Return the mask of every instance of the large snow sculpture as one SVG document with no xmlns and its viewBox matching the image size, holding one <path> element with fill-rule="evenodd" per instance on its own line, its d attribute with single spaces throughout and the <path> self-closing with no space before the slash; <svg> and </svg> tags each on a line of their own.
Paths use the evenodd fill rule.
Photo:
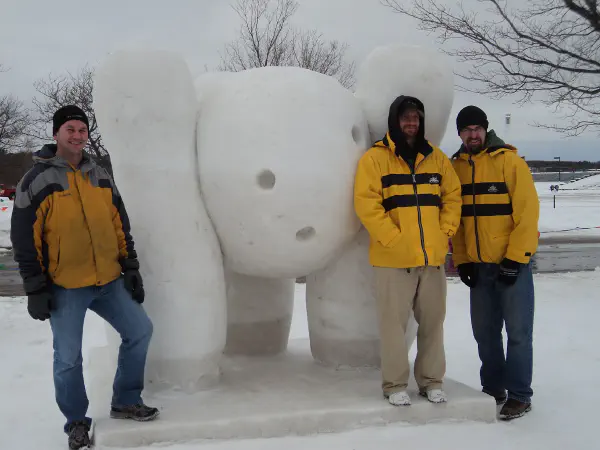
<svg viewBox="0 0 600 450">
<path fill-rule="evenodd" d="M 314 358 L 326 364 L 357 366 L 378 365 L 378 336 L 372 278 L 367 252 L 368 237 L 353 212 L 353 183 L 357 161 L 374 139 L 369 135 L 381 125 L 380 116 L 370 115 L 369 109 L 386 108 L 397 95 L 421 92 L 424 74 L 433 68 L 431 60 L 410 61 L 416 80 L 406 74 L 404 48 L 385 49 L 394 65 L 376 67 L 381 58 L 367 60 L 356 96 L 329 77 L 299 68 L 268 67 L 236 73 L 206 74 L 193 81 L 184 60 L 172 53 L 145 51 L 116 52 L 96 71 L 94 107 L 106 143 L 111 152 L 114 173 L 129 212 L 146 286 L 146 307 L 156 326 L 146 371 L 151 386 L 166 384 L 189 390 L 210 385 L 217 379 L 220 354 L 277 354 L 286 348 L 291 320 L 295 278 L 306 275 L 309 324 Z M 427 86 L 427 96 L 422 96 L 428 115 L 452 99 L 452 88 L 442 83 Z M 429 131 L 441 137 L 446 123 L 439 119 Z M 369 76 L 369 70 L 390 70 L 384 79 Z M 406 336 L 412 343 L 414 330 Z"/>
</svg>

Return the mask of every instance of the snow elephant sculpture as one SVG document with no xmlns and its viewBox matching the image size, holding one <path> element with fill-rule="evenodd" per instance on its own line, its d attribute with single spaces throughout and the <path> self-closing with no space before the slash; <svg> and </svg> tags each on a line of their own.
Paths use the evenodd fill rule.
<svg viewBox="0 0 600 450">
<path fill-rule="evenodd" d="M 194 81 L 183 58 L 174 53 L 158 51 L 122 51 L 111 54 L 95 73 L 94 109 L 106 145 L 110 150 L 115 179 L 127 207 L 146 289 L 145 307 L 154 322 L 155 331 L 148 357 L 146 376 L 150 386 L 170 386 L 189 391 L 212 386 L 218 378 L 221 354 L 273 355 L 286 350 L 291 321 L 296 277 L 307 276 L 307 307 L 311 347 L 315 360 L 334 366 L 375 366 L 380 364 L 372 269 L 368 261 L 368 237 L 353 210 L 353 184 L 357 160 L 385 130 L 388 106 L 399 93 L 421 97 L 428 112 L 426 128 L 441 141 L 452 103 L 452 70 L 423 49 L 407 51 L 405 46 L 378 47 L 363 64 L 355 95 L 333 78 L 304 69 L 289 67 L 266 67 L 235 73 L 204 74 Z M 406 338 L 411 345 L 417 331 L 413 318 Z"/>
</svg>

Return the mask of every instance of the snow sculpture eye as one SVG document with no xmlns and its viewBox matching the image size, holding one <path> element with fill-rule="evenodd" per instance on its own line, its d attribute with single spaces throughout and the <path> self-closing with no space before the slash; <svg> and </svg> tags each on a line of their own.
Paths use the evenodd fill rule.
<svg viewBox="0 0 600 450">
<path fill-rule="evenodd" d="M 275 185 L 276 179 L 275 175 L 272 171 L 268 170 L 263 170 L 258 174 L 257 179 L 258 184 L 262 189 L 269 190 L 273 189 L 274 185 Z"/>
<path fill-rule="evenodd" d="M 310 226 L 308 226 L 303 228 L 296 233 L 296 239 L 299 241 L 306 241 L 312 238 L 316 233 L 315 229 Z"/>
</svg>

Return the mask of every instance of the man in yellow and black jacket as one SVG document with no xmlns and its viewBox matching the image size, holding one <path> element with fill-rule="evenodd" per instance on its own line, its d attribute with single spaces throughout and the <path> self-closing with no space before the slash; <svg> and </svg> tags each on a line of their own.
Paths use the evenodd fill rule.
<svg viewBox="0 0 600 450">
<path fill-rule="evenodd" d="M 483 391 L 496 398 L 497 404 L 504 404 L 499 416 L 505 420 L 520 417 L 530 410 L 533 392 L 531 388 L 533 363 L 532 340 L 534 312 L 534 287 L 530 260 L 537 250 L 538 236 L 539 202 L 533 179 L 527 164 L 517 153 L 517 149 L 498 138 L 493 130 L 488 131 L 487 115 L 477 106 L 466 106 L 458 115 L 456 121 L 458 133 L 463 144 L 453 158 L 453 165 L 461 181 L 463 202 L 461 225 L 453 240 L 453 261 L 463 282 L 470 287 L 471 321 L 482 364 L 480 374 Z M 509 344 L 505 355 L 503 346 L 502 329 L 505 324 Z"/>
<path fill-rule="evenodd" d="M 392 405 L 410 405 L 411 401 L 406 391 L 410 372 L 405 336 L 406 327 L 412 310 L 419 325 L 417 338 L 418 352 L 415 363 L 415 377 L 421 393 L 434 403 L 446 402 L 446 395 L 442 389 L 445 372 L 445 358 L 443 330 L 446 308 L 446 280 L 444 267 L 449 241 L 459 227 L 461 205 L 460 184 L 448 157 L 425 139 L 423 103 L 414 97 L 400 96 L 390 106 L 388 121 L 388 133 L 362 156 L 358 164 L 355 182 L 355 211 L 371 237 L 369 257 L 375 271 L 380 335 L 383 394 Z"/>
<path fill-rule="evenodd" d="M 144 300 L 143 285 L 126 210 L 113 180 L 106 170 L 96 165 L 84 151 L 89 133 L 87 115 L 79 108 L 72 105 L 58 109 L 53 118 L 53 133 L 56 144 L 46 145 L 34 155 L 34 166 L 18 184 L 11 222 L 11 238 L 14 256 L 19 267 L 28 301 L 28 311 L 32 318 L 43 321 L 49 319 L 53 334 L 54 354 L 54 376 L 56 400 L 66 419 L 64 430 L 69 436 L 69 448 L 76 449 L 88 445 L 91 420 L 86 416 L 88 404 L 83 378 L 81 352 L 84 318 L 89 308 L 110 323 L 123 338 L 119 354 L 119 368 L 115 377 L 111 417 L 148 420 L 158 416 L 158 410 L 144 405 L 141 400 L 146 356 L 153 329 L 152 324 L 141 305 Z"/>
</svg>

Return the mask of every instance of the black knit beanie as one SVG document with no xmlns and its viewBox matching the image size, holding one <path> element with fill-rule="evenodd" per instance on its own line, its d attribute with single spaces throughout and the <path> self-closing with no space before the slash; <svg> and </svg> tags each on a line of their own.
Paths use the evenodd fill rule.
<svg viewBox="0 0 600 450">
<path fill-rule="evenodd" d="M 462 109 L 458 114 L 456 120 L 458 135 L 465 128 L 469 126 L 476 125 L 482 126 L 487 131 L 489 124 L 485 112 L 476 106 L 471 105 Z"/>
<path fill-rule="evenodd" d="M 89 122 L 87 117 L 84 111 L 80 108 L 74 105 L 69 105 L 62 107 L 56 111 L 53 117 L 53 135 L 55 135 L 63 124 L 71 120 L 78 120 L 86 124 L 89 132 Z"/>
</svg>

